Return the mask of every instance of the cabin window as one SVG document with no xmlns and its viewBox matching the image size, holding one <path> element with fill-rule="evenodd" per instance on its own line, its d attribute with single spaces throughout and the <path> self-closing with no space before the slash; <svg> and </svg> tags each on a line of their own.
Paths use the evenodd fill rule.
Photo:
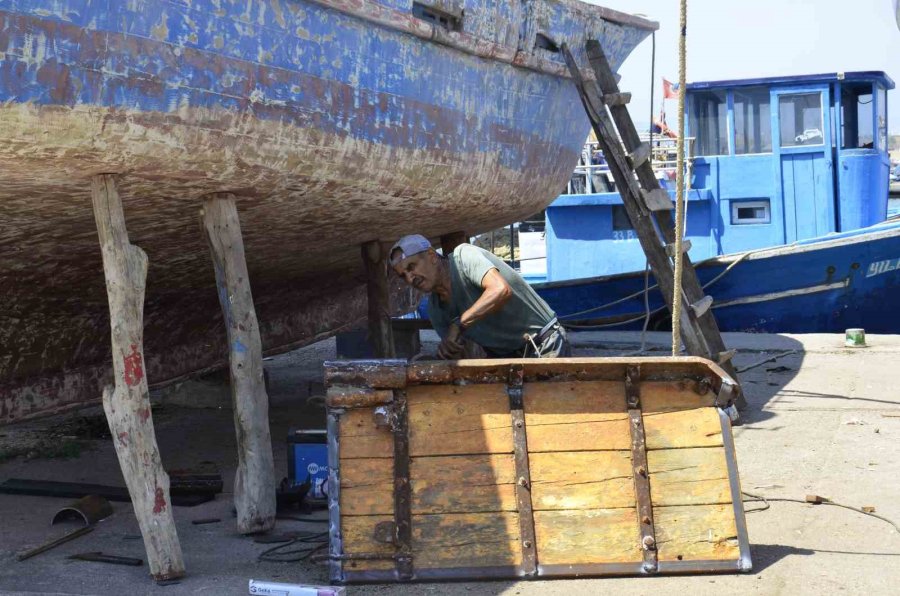
<svg viewBox="0 0 900 596">
<path fill-rule="evenodd" d="M 767 198 L 763 200 L 737 201 L 731 201 L 731 221 L 732 225 L 760 224 L 766 224 L 771 223 L 770 202 Z"/>
<path fill-rule="evenodd" d="M 887 105 L 886 90 L 879 87 L 877 91 L 877 102 L 876 111 L 877 115 L 876 122 L 879 141 L 878 149 L 882 151 L 889 151 L 887 140 Z"/>
<path fill-rule="evenodd" d="M 413 16 L 432 23 L 449 31 L 462 31 L 462 13 L 453 14 L 419 2 L 414 2 L 412 10 Z"/>
<path fill-rule="evenodd" d="M 768 88 L 743 88 L 734 90 L 734 99 L 735 153 L 739 155 L 743 154 L 768 153 L 772 151 L 772 141 L 770 111 L 770 94 Z"/>
<path fill-rule="evenodd" d="M 842 119 L 842 148 L 846 149 L 865 148 L 872 148 L 874 140 L 874 104 L 871 84 L 843 84 L 841 91 Z"/>
<path fill-rule="evenodd" d="M 624 205 L 612 205 L 612 215 L 613 231 L 628 231 L 634 229 Z"/>
<path fill-rule="evenodd" d="M 780 146 L 785 147 L 819 145 L 824 144 L 824 132 L 822 104 L 822 94 L 818 92 L 808 93 L 787 94 L 779 96 Z"/>
<path fill-rule="evenodd" d="M 696 154 L 701 156 L 706 155 L 725 155 L 729 154 L 727 124 L 727 113 L 726 92 L 722 90 L 694 92 L 690 97 L 690 103 L 691 133 L 696 139 L 695 144 Z"/>
</svg>

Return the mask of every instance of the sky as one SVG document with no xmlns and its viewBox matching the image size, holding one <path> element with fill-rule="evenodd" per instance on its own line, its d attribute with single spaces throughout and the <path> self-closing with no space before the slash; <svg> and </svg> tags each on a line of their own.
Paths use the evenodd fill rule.
<svg viewBox="0 0 900 596">
<path fill-rule="evenodd" d="M 900 82 L 900 34 L 894 12 L 894 0 L 688 0 L 687 31 L 687 82 L 772 76 L 875 70 L 885 71 L 895 82 Z M 633 14 L 641 14 L 661 24 L 656 36 L 656 81 L 654 113 L 659 111 L 662 76 L 676 83 L 678 79 L 678 54 L 679 0 L 584 0 L 590 3 Z M 650 73 L 652 58 L 651 41 L 649 37 L 633 52 L 620 69 L 622 91 L 632 91 L 631 113 L 637 123 L 646 123 L 650 114 Z M 888 91 L 889 129 L 892 134 L 900 134 L 900 90 Z M 666 101 L 667 122 L 674 128 L 677 112 L 677 100 Z"/>
</svg>

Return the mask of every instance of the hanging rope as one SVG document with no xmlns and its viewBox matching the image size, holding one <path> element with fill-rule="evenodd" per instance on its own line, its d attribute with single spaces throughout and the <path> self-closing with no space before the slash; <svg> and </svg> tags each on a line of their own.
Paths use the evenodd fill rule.
<svg viewBox="0 0 900 596">
<path fill-rule="evenodd" d="M 674 288 L 672 307 L 672 356 L 680 355 L 681 345 L 681 332 L 680 327 L 682 296 L 682 272 L 683 266 L 682 249 L 684 230 L 684 149 L 685 141 L 684 104 L 686 81 L 686 42 L 687 0 L 681 0 L 680 7 L 679 68 L 678 121 L 676 190 Z"/>
</svg>

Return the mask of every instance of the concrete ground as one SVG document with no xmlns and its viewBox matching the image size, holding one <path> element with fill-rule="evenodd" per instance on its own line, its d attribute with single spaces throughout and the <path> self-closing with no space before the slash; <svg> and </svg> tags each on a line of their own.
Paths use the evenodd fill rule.
<svg viewBox="0 0 900 596">
<path fill-rule="evenodd" d="M 742 368 L 780 354 L 781 358 L 748 371 L 741 376 L 750 406 L 735 434 L 743 490 L 771 497 L 801 499 L 811 493 L 853 506 L 874 506 L 879 514 L 900 521 L 900 457 L 900 336 L 869 336 L 869 348 L 847 349 L 838 335 L 791 336 L 726 334 L 726 344 L 739 350 L 735 363 Z M 234 431 L 227 390 L 215 380 L 185 383 L 182 387 L 154 393 L 154 421 L 165 466 L 173 470 L 212 460 L 222 469 L 227 490 L 211 503 L 174 510 L 189 576 L 176 585 L 157 586 L 149 579 L 147 567 L 123 567 L 67 560 L 69 554 L 90 551 L 137 557 L 145 556 L 135 520 L 129 504 L 113 503 L 115 513 L 90 534 L 24 562 L 16 562 L 15 555 L 71 528 L 48 525 L 53 513 L 72 499 L 0 495 L 0 594 L 246 594 L 248 579 L 303 583 L 326 583 L 325 568 L 314 564 L 261 562 L 256 558 L 270 546 L 236 534 L 229 493 L 235 464 Z M 753 573 L 738 575 L 437 584 L 349 587 L 351 594 L 447 594 L 562 595 L 690 593 L 694 596 L 727 593 L 754 594 L 895 594 L 900 586 L 900 533 L 880 520 L 835 507 L 775 501 L 768 510 L 747 513 L 754 567 Z M 111 441 L 97 438 L 103 428 L 102 412 L 97 408 L 50 419 L 0 428 L 0 481 L 15 477 L 112 484 L 122 483 Z M 265 362 L 270 376 L 271 421 L 276 470 L 286 475 L 286 435 L 289 427 L 315 426 L 321 418 L 321 363 L 335 354 L 333 339 Z M 636 350 L 639 333 L 574 333 L 575 355 L 607 356 Z M 279 520 L 277 532 L 325 530 L 321 522 Z M 667 355 L 668 335 L 650 333 L 649 354 Z M 219 517 L 220 523 L 193 526 L 190 520 Z M 434 335 L 425 334 L 425 349 L 434 351 Z M 321 511 L 306 517 L 297 512 L 293 518 L 323 518 Z M 748 510 L 761 509 L 760 503 L 747 503 Z"/>
</svg>

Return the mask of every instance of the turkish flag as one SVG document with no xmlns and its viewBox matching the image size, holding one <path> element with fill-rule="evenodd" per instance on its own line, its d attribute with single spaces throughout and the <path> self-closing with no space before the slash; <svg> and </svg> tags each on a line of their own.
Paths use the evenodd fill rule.
<svg viewBox="0 0 900 596">
<path fill-rule="evenodd" d="M 663 98 L 666 99 L 677 98 L 679 94 L 679 85 L 671 82 L 664 78 L 663 79 Z"/>
</svg>

